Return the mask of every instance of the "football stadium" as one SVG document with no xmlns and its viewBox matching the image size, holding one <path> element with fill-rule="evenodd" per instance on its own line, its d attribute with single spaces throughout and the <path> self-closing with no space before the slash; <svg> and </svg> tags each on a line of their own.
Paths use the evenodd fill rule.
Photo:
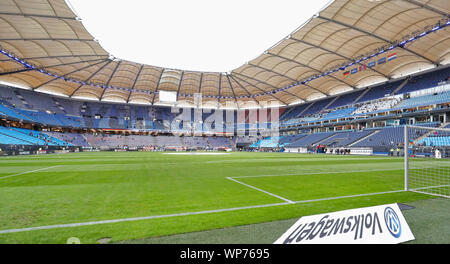
<svg viewBox="0 0 450 264">
<path fill-rule="evenodd" d="M 450 2 L 445 0 L 332 0 L 287 36 L 255 58 L 228 72 L 201 71 L 160 67 L 116 58 L 100 45 L 67 0 L 0 0 L 0 244 L 232 244 L 363 243 L 450 244 Z"/>
</svg>

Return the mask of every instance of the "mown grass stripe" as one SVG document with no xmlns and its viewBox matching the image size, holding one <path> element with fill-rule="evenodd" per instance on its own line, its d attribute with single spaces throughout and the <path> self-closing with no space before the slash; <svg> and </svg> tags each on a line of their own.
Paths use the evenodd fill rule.
<svg viewBox="0 0 450 264">
<path fill-rule="evenodd" d="M 85 222 L 68 224 L 64 224 L 44 226 L 25 228 L 14 229 L 0 230 L 0 234 L 16 233 L 21 232 L 52 229 L 77 227 L 95 225 L 104 224 L 108 224 L 124 222 L 147 220 L 162 218 L 169 218 L 174 217 L 195 215 L 215 213 L 251 209 L 288 205 L 304 203 L 309 203 L 321 201 L 335 200 L 340 199 L 379 195 L 393 193 L 404 192 L 404 190 L 396 190 L 394 191 L 378 192 L 374 193 L 362 194 L 351 195 L 335 197 L 322 198 L 309 200 L 297 201 L 293 201 L 282 203 L 278 203 L 259 205 L 240 207 L 221 209 L 182 213 L 162 215 L 139 217 L 108 220 L 106 220 Z"/>
</svg>

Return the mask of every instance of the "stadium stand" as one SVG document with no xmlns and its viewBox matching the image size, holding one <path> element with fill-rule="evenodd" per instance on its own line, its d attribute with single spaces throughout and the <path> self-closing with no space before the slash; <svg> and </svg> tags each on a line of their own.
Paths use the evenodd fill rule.
<svg viewBox="0 0 450 264">
<path fill-rule="evenodd" d="M 213 133 L 215 125 L 207 119 L 213 116 L 214 110 L 202 114 L 202 123 L 195 123 L 190 120 L 194 115 L 193 109 L 186 109 L 173 113 L 169 107 L 146 106 L 91 102 L 82 102 L 33 92 L 9 87 L 0 87 L 1 96 L 0 113 L 4 118 L 53 127 L 84 129 L 139 129 L 149 131 L 157 131 L 191 133 Z M 386 126 L 337 132 L 320 132 L 306 129 L 300 133 L 282 135 L 277 137 L 263 137 L 258 140 L 254 137 L 239 137 L 230 140 L 223 137 L 193 137 L 129 135 L 97 135 L 89 134 L 50 132 L 41 133 L 35 130 L 31 137 L 30 130 L 3 128 L 2 132 L 5 138 L 2 144 L 9 144 L 94 147 L 104 148 L 156 146 L 163 147 L 212 149 L 224 147 L 229 148 L 247 144 L 252 148 L 305 147 L 321 144 L 338 147 L 350 146 L 355 147 L 385 147 L 401 143 L 403 139 L 402 126 L 390 127 Z M 291 107 L 280 111 L 280 123 L 282 128 L 308 127 L 312 124 L 332 123 L 350 121 L 357 116 L 372 114 L 368 119 L 377 117 L 377 113 L 396 110 L 407 112 L 414 108 L 444 104 L 450 102 L 450 91 L 446 90 L 449 67 L 438 71 L 372 87 Z M 225 123 L 223 132 L 227 126 L 234 135 L 238 130 L 249 131 L 270 131 L 271 122 L 241 123 Z M 448 138 L 425 138 L 422 144 L 444 144 Z M 270 119 L 270 113 L 260 121 Z M 250 113 L 246 112 L 246 120 L 249 121 Z M 236 118 L 236 110 L 232 116 Z"/>
<path fill-rule="evenodd" d="M 225 76 L 219 73 L 198 73 L 186 71 L 176 71 L 145 65 L 149 71 L 154 71 L 151 76 L 161 75 L 160 81 L 166 81 L 168 74 L 177 80 L 178 96 L 185 99 L 193 97 L 188 83 L 182 81 L 184 74 L 193 80 L 199 77 L 198 84 L 203 90 L 202 100 L 217 99 L 218 106 L 223 101 L 233 102 L 236 106 L 224 111 L 222 121 L 214 122 L 214 116 L 222 110 L 212 109 L 204 110 L 198 119 L 191 101 L 184 108 L 155 105 L 157 91 L 147 91 L 151 99 L 143 104 L 139 99 L 145 97 L 142 92 L 138 93 L 131 87 L 115 87 L 107 83 L 97 84 L 81 82 L 77 79 L 91 80 L 103 75 L 102 71 L 109 64 L 123 75 L 131 74 L 128 78 L 138 84 L 140 75 L 126 68 L 130 62 L 107 61 L 96 70 L 84 72 L 79 68 L 75 71 L 82 75 L 78 79 L 65 69 L 59 68 L 62 75 L 46 72 L 45 52 L 34 55 L 43 68 L 37 68 L 18 55 L 1 48 L 2 65 L 12 61 L 26 69 L 8 71 L 8 67 L 0 74 L 0 79 L 5 80 L 0 86 L 0 108 L 2 144 L 18 145 L 95 148 L 114 148 L 156 146 L 163 147 L 212 149 L 223 148 L 237 148 L 263 149 L 286 147 L 308 147 L 320 144 L 339 147 L 385 147 L 402 143 L 402 129 L 405 124 L 420 124 L 436 126 L 449 121 L 450 97 L 450 66 L 432 62 L 432 67 L 422 67 L 418 61 L 432 55 L 430 50 L 425 56 L 420 50 L 405 56 L 399 51 L 382 50 L 377 41 L 371 43 L 376 49 L 373 54 L 354 54 L 359 68 L 354 68 L 355 62 L 345 63 L 333 70 L 307 78 L 316 66 L 309 63 L 299 68 L 300 62 L 273 48 L 269 52 L 280 61 L 260 59 L 273 67 L 248 64 L 242 69 L 235 69 Z M 423 34 L 400 36 L 391 43 L 409 43 L 449 25 L 448 21 L 443 18 L 436 23 L 425 26 Z M 249 106 L 249 102 L 259 103 L 259 97 L 269 97 L 280 102 L 279 114 L 275 117 L 271 108 L 255 110 Z M 299 43 L 298 47 L 289 45 L 293 52 L 304 55 L 301 46 L 306 45 L 313 50 L 326 50 L 336 44 L 334 38 L 327 38 L 319 45 Z M 245 67 L 256 67 L 261 71 L 271 75 L 275 73 L 286 80 L 277 80 L 285 86 L 280 87 L 271 80 L 262 78 L 266 74 L 247 76 L 243 73 Z M 295 70 L 306 79 L 291 85 L 293 78 L 277 73 L 276 67 L 285 64 L 284 72 Z M 103 100 L 115 91 L 127 91 L 127 97 L 115 102 Z M 443 136 L 422 138 L 424 144 L 442 144 L 448 141 Z M 41 80 L 41 85 L 27 85 L 27 72 L 32 70 L 38 74 L 35 78 Z M 398 69 L 415 64 L 415 71 L 385 72 L 379 68 Z M 23 81 L 19 88 L 8 86 L 11 75 Z M 16 50 L 27 49 L 22 42 L 16 42 L 10 47 Z M 334 57 L 327 53 L 323 63 L 334 63 Z M 308 27 L 300 27 L 296 33 L 310 34 Z M 79 49 L 68 48 L 66 56 L 72 56 Z M 202 82 L 210 80 L 212 90 L 202 86 Z M 336 49 L 335 53 L 344 59 L 347 55 Z M 214 93 L 228 89 L 229 96 Z M 21 27 L 31 32 L 32 28 L 22 22 Z M 99 45 L 97 54 L 108 54 Z M 109 79 L 112 83 L 119 75 L 112 74 Z M 326 8 L 334 11 L 335 1 Z M 239 97 L 234 94 L 238 89 L 242 90 Z M 362 81 L 374 77 L 372 83 Z M 252 86 L 251 92 L 245 89 L 247 85 Z M 286 45 L 287 39 L 276 45 Z M 84 32 L 84 27 L 80 25 L 80 33 Z M 443 53 L 432 46 L 434 52 Z M 74 89 L 70 85 L 75 83 L 78 88 Z M 59 23 L 59 18 L 55 18 L 54 23 Z M 23 90 L 26 86 L 35 88 Z M 201 74 L 208 75 L 204 80 Z M 123 97 L 117 93 L 112 96 Z M 339 31 L 334 34 L 345 34 Z"/>
<path fill-rule="evenodd" d="M 392 97 L 388 97 L 379 99 L 375 99 L 375 100 L 363 103 L 351 114 L 355 115 L 377 112 L 377 111 L 386 110 L 390 109 L 397 105 L 402 101 L 402 97 L 396 96 Z"/>
<path fill-rule="evenodd" d="M 374 132 L 370 130 L 366 130 L 364 131 L 353 131 L 343 132 L 337 133 L 330 137 L 325 140 L 321 141 L 320 144 L 322 144 L 326 145 L 330 147 L 344 147 L 348 146 L 357 141 L 373 133 Z"/>
<path fill-rule="evenodd" d="M 323 133 L 317 133 L 308 135 L 297 140 L 288 145 L 290 147 L 307 147 L 315 144 L 321 141 L 330 137 L 335 133 L 332 132 L 327 132 Z"/>
<path fill-rule="evenodd" d="M 407 109 L 415 107 L 424 106 L 435 104 L 439 104 L 448 102 L 450 99 L 450 91 L 446 92 L 445 92 L 428 95 L 415 97 L 414 98 L 410 98 L 403 101 L 394 108 L 398 109 Z"/>
</svg>

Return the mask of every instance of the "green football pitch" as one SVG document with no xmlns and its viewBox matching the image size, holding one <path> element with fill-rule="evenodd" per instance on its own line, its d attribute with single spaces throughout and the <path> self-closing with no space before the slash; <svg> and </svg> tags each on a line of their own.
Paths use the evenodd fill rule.
<svg viewBox="0 0 450 264">
<path fill-rule="evenodd" d="M 394 157 L 339 156 L 277 153 L 170 153 L 175 154 L 198 154 L 194 155 L 171 155 L 167 153 L 151 152 L 87 152 L 58 155 L 7 157 L 0 158 L 0 243 L 65 243 L 69 238 L 76 237 L 83 243 L 96 243 L 101 239 L 107 238 L 111 242 L 154 237 L 297 218 L 303 216 L 347 209 L 391 203 L 404 203 L 431 198 L 426 195 L 404 191 L 403 159 Z M 219 155 L 205 155 L 201 154 L 223 154 Z"/>
</svg>

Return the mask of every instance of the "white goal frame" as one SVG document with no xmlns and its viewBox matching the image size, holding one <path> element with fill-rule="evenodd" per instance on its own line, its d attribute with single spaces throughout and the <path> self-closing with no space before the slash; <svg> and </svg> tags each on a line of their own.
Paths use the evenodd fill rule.
<svg viewBox="0 0 450 264">
<path fill-rule="evenodd" d="M 404 128 L 404 190 L 409 191 L 427 194 L 430 195 L 442 197 L 446 198 L 450 198 L 450 194 L 447 192 L 443 194 L 441 193 L 435 193 L 426 190 L 428 189 L 444 187 L 445 188 L 450 188 L 450 182 L 445 182 L 436 186 L 432 186 L 420 188 L 412 188 L 411 185 L 411 173 L 410 175 L 411 158 L 409 154 L 410 142 L 409 129 L 416 129 L 434 131 L 448 132 L 450 135 L 450 128 L 446 128 L 426 127 L 421 126 L 405 125 Z M 434 157 L 429 159 L 431 162 L 437 159 Z M 450 163 L 450 159 L 448 159 L 449 165 Z M 428 146 L 431 147 L 433 146 Z"/>
</svg>

